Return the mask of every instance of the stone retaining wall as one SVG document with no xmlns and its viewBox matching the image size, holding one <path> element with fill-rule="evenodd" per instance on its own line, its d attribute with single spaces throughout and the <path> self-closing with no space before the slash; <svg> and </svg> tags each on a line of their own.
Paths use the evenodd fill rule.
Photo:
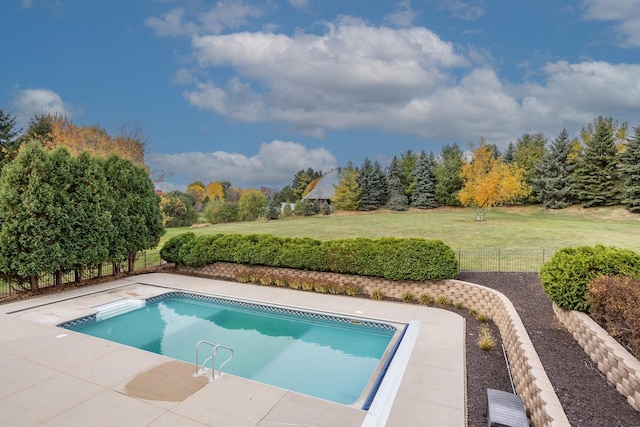
<svg viewBox="0 0 640 427">
<path fill-rule="evenodd" d="M 629 404 L 635 409 L 640 411 L 640 362 L 592 319 L 586 314 L 582 312 L 562 309 L 554 303 L 553 309 L 558 319 L 573 336 L 589 357 L 596 363 L 598 368 L 607 378 L 610 383 L 614 384 L 619 393 L 626 397 Z"/>
<path fill-rule="evenodd" d="M 177 270 L 182 273 L 224 279 L 235 280 L 237 270 L 249 268 L 258 273 L 284 275 L 288 277 L 325 279 L 341 283 L 352 283 L 362 286 L 365 294 L 370 295 L 375 290 L 381 290 L 386 298 L 402 300 L 406 292 L 412 292 L 417 299 L 423 294 L 428 294 L 434 299 L 445 295 L 452 303 L 461 303 L 465 308 L 474 310 L 492 319 L 499 329 L 508 357 L 516 390 L 523 402 L 532 425 L 537 426 L 569 427 L 570 423 L 549 380 L 519 315 L 510 300 L 500 293 L 492 289 L 471 283 L 454 280 L 417 282 L 409 281 L 397 281 L 378 278 L 256 266 L 253 267 L 229 263 L 216 263 L 200 268 L 178 266 Z"/>
</svg>

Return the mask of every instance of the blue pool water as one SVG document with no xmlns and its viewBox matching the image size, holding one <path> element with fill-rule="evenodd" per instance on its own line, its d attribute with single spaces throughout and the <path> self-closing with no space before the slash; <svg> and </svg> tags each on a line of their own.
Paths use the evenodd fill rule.
<svg viewBox="0 0 640 427">
<path fill-rule="evenodd" d="M 195 348 L 198 341 L 205 340 L 233 348 L 235 357 L 224 368 L 224 372 L 343 404 L 351 404 L 359 399 L 377 367 L 396 331 L 394 326 L 373 322 L 360 322 L 342 318 L 185 293 L 176 292 L 149 299 L 145 307 L 103 320 L 98 321 L 94 315 L 59 325 L 66 328 L 193 363 L 195 359 Z M 211 355 L 211 348 L 203 347 L 198 357 L 201 362 Z M 216 369 L 226 358 L 226 353 L 221 349 L 216 358 Z"/>
</svg>

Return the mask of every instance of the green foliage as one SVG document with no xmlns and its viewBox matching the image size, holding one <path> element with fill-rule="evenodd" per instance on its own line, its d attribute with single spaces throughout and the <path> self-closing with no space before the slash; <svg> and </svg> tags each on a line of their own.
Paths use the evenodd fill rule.
<svg viewBox="0 0 640 427">
<path fill-rule="evenodd" d="M 299 170 L 295 175 L 292 182 L 291 187 L 294 197 L 292 201 L 296 201 L 301 199 L 305 190 L 310 182 L 323 176 L 321 171 L 314 171 L 311 167 L 306 170 Z"/>
<path fill-rule="evenodd" d="M 302 199 L 295 204 L 295 210 L 294 208 L 295 215 L 302 216 L 311 216 L 319 213 L 319 205 L 315 201 L 307 199 Z"/>
<path fill-rule="evenodd" d="M 584 207 L 603 206 L 609 206 L 618 204 L 620 200 L 618 161 L 617 150 L 614 132 L 615 126 L 612 119 L 598 117 L 594 130 L 590 132 L 583 130 L 583 136 L 586 146 L 581 160 L 575 171 L 575 181 L 576 195 Z"/>
<path fill-rule="evenodd" d="M 207 221 L 213 224 L 222 223 L 229 223 L 238 221 L 240 213 L 238 203 L 234 202 L 221 202 L 217 200 L 208 202 L 204 210 L 204 216 Z"/>
<path fill-rule="evenodd" d="M 386 201 L 387 195 L 387 187 L 386 178 L 379 163 L 378 162 L 372 163 L 369 159 L 365 159 L 363 165 L 361 166 L 357 180 L 360 191 L 360 197 L 359 210 L 364 211 L 376 210 Z"/>
<path fill-rule="evenodd" d="M 625 150 L 622 156 L 623 166 L 621 173 L 624 180 L 624 192 L 623 203 L 630 212 L 640 213 L 640 125 L 634 129 L 634 134 L 625 145 Z"/>
<path fill-rule="evenodd" d="M 572 173 L 576 165 L 570 158 L 572 150 L 572 143 L 569 139 L 566 129 L 564 129 L 551 145 L 550 149 L 541 157 L 540 161 L 534 164 L 534 169 L 535 173 L 532 182 L 533 191 L 537 199 L 545 208 L 556 209 L 566 208 L 571 205 L 574 199 L 574 178 Z"/>
<path fill-rule="evenodd" d="M 415 153 L 410 149 L 403 153 L 398 160 L 399 172 L 398 176 L 402 186 L 403 192 L 407 198 L 407 203 L 409 203 L 411 194 L 416 183 L 415 181 L 414 172 L 419 158 L 419 154 Z"/>
<path fill-rule="evenodd" d="M 631 348 L 634 355 L 640 355 L 640 281 L 627 277 L 614 277 L 600 276 L 588 284 L 587 299 L 590 309 L 588 314 L 615 339 Z"/>
<path fill-rule="evenodd" d="M 17 154 L 20 144 L 18 137 L 20 130 L 16 128 L 16 118 L 5 112 L 0 107 L 0 170 L 9 162 L 14 159 Z"/>
<path fill-rule="evenodd" d="M 165 227 L 185 227 L 190 226 L 196 222 L 198 218 L 198 212 L 196 208 L 196 204 L 193 198 L 190 194 L 178 191 L 172 191 L 162 196 L 160 205 L 163 219 L 163 223 Z"/>
<path fill-rule="evenodd" d="M 190 266 L 198 267 L 218 261 L 232 262 L 251 265 L 259 265 L 382 277 L 398 280 L 450 279 L 456 277 L 458 273 L 457 259 L 452 249 L 440 241 L 413 238 L 407 239 L 347 239 L 324 242 L 308 238 L 282 238 L 269 235 L 217 235 L 186 237 L 176 241 L 177 236 L 168 241 L 169 246 L 166 252 L 173 262 L 183 263 Z"/>
<path fill-rule="evenodd" d="M 535 164 L 539 162 L 546 153 L 547 138 L 541 133 L 532 134 L 526 133 L 516 142 L 513 158 L 513 162 L 524 169 L 523 179 L 526 184 L 530 186 L 532 185 L 535 175 Z M 532 199 L 531 203 L 536 199 Z"/>
<path fill-rule="evenodd" d="M 438 205 L 435 194 L 436 180 L 433 170 L 435 159 L 433 154 L 427 156 L 426 153 L 422 152 L 419 158 L 414 171 L 415 185 L 412 192 L 411 199 L 411 206 L 421 209 L 428 209 L 437 207 Z"/>
<path fill-rule="evenodd" d="M 168 262 L 171 262 L 179 264 L 184 264 L 184 260 L 180 256 L 180 251 L 185 244 L 190 243 L 197 238 L 195 234 L 191 232 L 187 233 L 184 233 L 176 236 L 167 241 L 160 250 L 160 254 L 161 258 Z"/>
<path fill-rule="evenodd" d="M 257 219 L 265 213 L 267 198 L 261 191 L 255 190 L 250 190 L 243 192 L 238 203 L 240 214 L 240 218 L 244 221 L 252 221 Z"/>
<path fill-rule="evenodd" d="M 265 217 L 269 220 L 274 220 L 279 218 L 281 212 L 280 211 L 280 205 L 272 198 L 268 203 L 265 212 Z"/>
<path fill-rule="evenodd" d="M 360 198 L 360 188 L 358 184 L 358 172 L 353 166 L 349 166 L 342 171 L 338 185 L 336 186 L 333 201 L 335 208 L 341 210 L 349 210 L 354 211 L 358 209 Z"/>
<path fill-rule="evenodd" d="M 439 161 L 433 167 L 433 172 L 435 177 L 436 185 L 435 193 L 438 204 L 449 206 L 459 206 L 461 205 L 458 199 L 458 194 L 463 186 L 463 180 L 461 176 L 461 172 L 463 163 L 463 152 L 455 142 L 453 145 L 446 145 L 442 148 Z"/>
<path fill-rule="evenodd" d="M 397 157 L 394 157 L 391 162 L 388 172 L 388 186 L 389 198 L 387 204 L 387 208 L 391 210 L 400 211 L 408 210 L 408 199 L 401 178 L 402 171 Z"/>
<path fill-rule="evenodd" d="M 589 306 L 586 298 L 587 284 L 600 275 L 615 276 L 623 275 L 638 278 L 640 277 L 640 254 L 624 249 L 597 245 L 594 247 L 584 246 L 567 248 L 557 251 L 550 260 L 543 265 L 540 272 L 540 279 L 547 295 L 560 307 L 571 310 L 588 311 Z"/>
</svg>

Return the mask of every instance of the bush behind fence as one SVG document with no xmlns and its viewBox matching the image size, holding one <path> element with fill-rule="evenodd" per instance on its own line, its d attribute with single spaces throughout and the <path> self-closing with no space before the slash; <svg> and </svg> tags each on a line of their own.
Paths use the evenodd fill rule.
<svg viewBox="0 0 640 427">
<path fill-rule="evenodd" d="M 555 249 L 484 249 L 480 250 L 455 250 L 461 271 L 466 272 L 474 271 L 485 272 L 538 272 L 543 264 L 555 253 Z M 136 260 L 135 271 L 161 265 L 160 250 L 155 250 L 141 252 Z M 11 295 L 20 291 L 19 287 L 0 280 L 0 297 Z M 99 278 L 97 266 L 82 269 L 81 281 Z M 42 275 L 39 280 L 39 288 L 44 288 L 54 286 L 54 274 L 48 273 Z M 112 263 L 106 263 L 102 265 L 101 277 L 107 277 L 114 274 Z M 70 271 L 63 275 L 62 284 L 77 282 L 76 272 Z M 120 266 L 120 271 L 126 271 L 126 264 Z"/>
<path fill-rule="evenodd" d="M 63 272 L 62 277 L 61 284 L 65 284 L 85 281 L 102 277 L 108 277 L 127 270 L 127 261 L 115 265 L 115 272 L 113 263 L 103 263 L 100 269 L 96 266 L 86 267 L 80 270 Z M 152 267 L 159 266 L 164 262 L 161 259 L 159 250 L 150 250 L 140 252 L 137 257 L 134 267 L 134 271 L 143 270 Z M 25 283 L 21 284 L 14 281 L 9 282 L 0 278 L 0 298 L 12 295 L 29 289 L 29 284 Z M 43 289 L 55 286 L 55 275 L 52 273 L 44 273 L 39 276 L 38 285 L 38 289 Z"/>
</svg>

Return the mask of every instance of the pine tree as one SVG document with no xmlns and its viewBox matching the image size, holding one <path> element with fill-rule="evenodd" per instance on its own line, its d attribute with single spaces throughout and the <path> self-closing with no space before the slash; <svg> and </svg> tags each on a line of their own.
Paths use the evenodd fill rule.
<svg viewBox="0 0 640 427">
<path fill-rule="evenodd" d="M 437 201 L 439 205 L 456 206 L 461 206 L 457 196 L 463 186 L 463 181 L 461 177 L 461 171 L 463 163 L 463 152 L 455 142 L 453 145 L 446 145 L 442 148 L 439 162 L 433 166 L 433 170 L 435 177 L 436 188 L 435 192 Z"/>
<path fill-rule="evenodd" d="M 20 130 L 16 128 L 16 118 L 6 113 L 0 108 L 0 169 L 7 163 L 11 161 L 17 154 L 18 149 L 20 145 L 18 137 Z"/>
<path fill-rule="evenodd" d="M 572 150 L 572 143 L 565 128 L 556 139 L 552 143 L 550 148 L 534 166 L 535 174 L 532 183 L 533 190 L 537 199 L 545 208 L 558 209 L 566 208 L 571 205 L 574 199 L 574 181 L 572 172 L 575 168 L 576 164 L 570 161 L 570 157 Z"/>
<path fill-rule="evenodd" d="M 630 212 L 636 213 L 640 213 L 640 126 L 635 128 L 634 135 L 630 138 L 625 146 L 625 151 L 622 156 L 624 165 L 621 172 L 625 184 L 624 188 L 623 203 Z"/>
<path fill-rule="evenodd" d="M 411 197 L 411 206 L 422 209 L 427 209 L 434 208 L 438 206 L 435 196 L 435 176 L 433 173 L 433 167 L 435 159 L 432 153 L 428 157 L 425 152 L 422 152 L 418 160 L 414 174 L 416 184 L 413 189 Z"/>
<path fill-rule="evenodd" d="M 358 177 L 358 184 L 360 188 L 360 197 L 359 210 L 364 211 L 376 210 L 385 202 L 386 184 L 385 177 L 378 163 L 371 163 L 369 159 L 365 159 L 360 169 Z"/>
<path fill-rule="evenodd" d="M 577 197 L 584 207 L 617 205 L 620 201 L 619 177 L 617 151 L 613 129 L 612 120 L 599 117 L 593 134 L 585 141 L 586 145 L 583 157 L 575 171 L 575 184 Z"/>
<path fill-rule="evenodd" d="M 503 161 L 508 164 L 509 164 L 513 163 L 514 159 L 515 151 L 515 145 L 513 142 L 509 142 L 504 155 L 503 157 Z"/>
<path fill-rule="evenodd" d="M 405 193 L 405 189 L 402 183 L 401 178 L 402 171 L 398 159 L 394 156 L 389 167 L 388 174 L 388 184 L 389 198 L 387 204 L 388 209 L 392 210 L 401 211 L 407 210 L 408 206 L 408 200 Z"/>
<path fill-rule="evenodd" d="M 265 213 L 265 217 L 269 220 L 274 220 L 279 218 L 280 214 L 280 210 L 279 205 L 275 200 L 273 197 L 269 200 Z"/>
</svg>

